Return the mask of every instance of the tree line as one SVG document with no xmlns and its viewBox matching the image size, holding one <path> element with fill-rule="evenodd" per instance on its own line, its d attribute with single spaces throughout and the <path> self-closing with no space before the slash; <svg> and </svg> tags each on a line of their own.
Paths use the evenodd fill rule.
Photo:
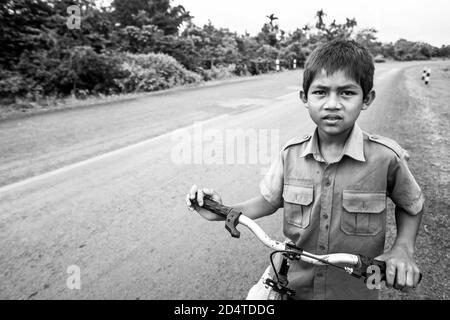
<svg viewBox="0 0 450 320">
<path fill-rule="evenodd" d="M 342 23 L 325 23 L 326 12 L 318 10 L 313 24 L 306 24 L 291 32 L 286 32 L 278 27 L 276 14 L 268 14 L 266 21 L 257 35 L 239 34 L 228 29 L 214 26 L 211 22 L 201 27 L 192 23 L 193 15 L 181 5 L 172 5 L 170 0 L 113 0 L 110 5 L 99 7 L 94 0 L 71 1 L 67 0 L 0 0 L 0 44 L 0 104 L 9 104 L 21 99 L 37 101 L 46 97 L 62 97 L 70 95 L 82 97 L 92 94 L 117 94 L 142 91 L 154 91 L 180 85 L 236 76 L 253 75 L 275 71 L 277 59 L 281 68 L 302 67 L 308 55 L 320 44 L 331 39 L 342 38 L 352 38 L 366 46 L 373 55 L 401 61 L 427 59 L 434 57 L 450 57 L 450 46 L 435 47 L 425 43 L 413 42 L 401 39 L 394 43 L 383 43 L 377 40 L 377 30 L 370 28 L 355 32 L 357 20 L 348 18 Z M 81 25 L 79 29 L 71 29 L 67 27 L 68 16 L 67 7 L 77 5 L 81 11 Z"/>
</svg>

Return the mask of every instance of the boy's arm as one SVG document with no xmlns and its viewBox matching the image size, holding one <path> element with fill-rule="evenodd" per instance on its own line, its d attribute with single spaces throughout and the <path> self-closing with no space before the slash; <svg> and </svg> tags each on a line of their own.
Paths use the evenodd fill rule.
<svg viewBox="0 0 450 320">
<path fill-rule="evenodd" d="M 423 213 L 423 210 L 418 213 L 417 215 L 413 216 L 409 214 L 400 207 L 396 207 L 395 214 L 396 219 L 397 235 L 394 245 L 402 246 L 406 249 L 412 254 L 414 253 L 415 249 L 415 243 L 422 217 Z"/>
<path fill-rule="evenodd" d="M 397 231 L 397 237 L 391 249 L 376 259 L 386 261 L 386 286 L 398 289 L 410 289 L 416 287 L 419 281 L 420 271 L 414 259 L 415 243 L 422 217 L 423 210 L 416 215 L 411 215 L 401 208 L 397 206 L 395 212 Z"/>
<path fill-rule="evenodd" d="M 256 197 L 241 203 L 231 206 L 246 216 L 252 219 L 256 219 L 273 214 L 278 209 L 274 207 L 260 194 Z"/>
<path fill-rule="evenodd" d="M 386 261 L 386 285 L 398 289 L 409 289 L 418 285 L 420 274 L 419 269 L 414 259 L 415 243 L 422 217 L 423 212 L 424 198 L 422 191 L 408 167 L 407 161 L 409 157 L 408 153 L 404 150 L 398 147 L 397 151 L 400 156 L 395 156 L 391 161 L 388 172 L 387 191 L 389 196 L 395 204 L 395 211 L 397 234 L 395 241 L 391 249 L 376 259 Z"/>
</svg>

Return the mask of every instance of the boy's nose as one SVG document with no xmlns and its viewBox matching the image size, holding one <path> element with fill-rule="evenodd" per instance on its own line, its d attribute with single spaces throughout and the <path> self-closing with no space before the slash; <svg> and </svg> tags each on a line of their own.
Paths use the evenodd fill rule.
<svg viewBox="0 0 450 320">
<path fill-rule="evenodd" d="M 326 102 L 325 108 L 328 109 L 333 109 L 338 108 L 339 104 L 338 100 L 336 96 L 337 95 L 331 94 Z"/>
</svg>

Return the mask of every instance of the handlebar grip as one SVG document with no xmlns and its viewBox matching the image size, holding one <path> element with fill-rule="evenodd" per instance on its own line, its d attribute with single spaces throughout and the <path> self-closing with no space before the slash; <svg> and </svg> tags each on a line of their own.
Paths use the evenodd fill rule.
<svg viewBox="0 0 450 320">
<path fill-rule="evenodd" d="M 205 209 L 225 219 L 230 211 L 233 209 L 231 208 L 223 205 L 205 196 L 203 199 L 203 206 L 199 206 L 197 199 L 194 199 L 190 200 L 194 207 L 204 208 Z"/>
<path fill-rule="evenodd" d="M 207 195 L 203 199 L 203 205 L 201 207 L 215 214 L 216 214 L 225 219 L 225 227 L 235 239 L 240 237 L 240 232 L 235 228 L 239 222 L 239 216 L 242 214 L 233 208 L 225 206 L 211 199 Z M 198 203 L 196 199 L 191 200 L 191 202 L 195 207 L 200 207 Z"/>
</svg>

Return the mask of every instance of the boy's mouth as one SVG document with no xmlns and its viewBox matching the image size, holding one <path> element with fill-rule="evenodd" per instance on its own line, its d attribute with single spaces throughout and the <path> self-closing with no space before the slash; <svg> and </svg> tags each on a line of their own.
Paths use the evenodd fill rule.
<svg viewBox="0 0 450 320">
<path fill-rule="evenodd" d="M 324 120 L 334 121 L 341 120 L 343 119 L 343 117 L 337 114 L 328 114 L 324 116 L 321 118 Z"/>
</svg>

